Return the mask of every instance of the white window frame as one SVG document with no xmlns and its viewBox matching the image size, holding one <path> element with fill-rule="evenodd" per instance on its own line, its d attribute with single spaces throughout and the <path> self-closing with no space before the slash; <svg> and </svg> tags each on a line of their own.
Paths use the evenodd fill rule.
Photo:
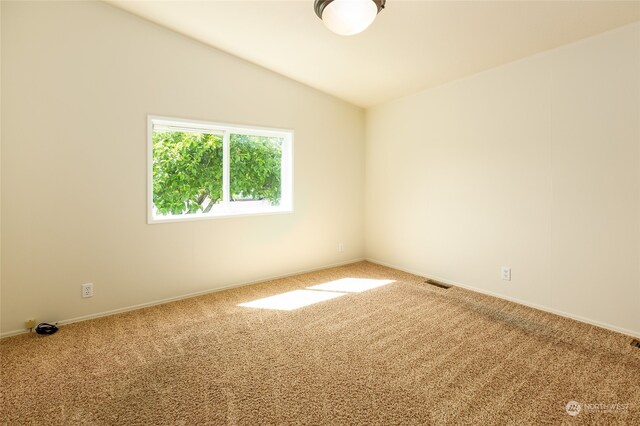
<svg viewBox="0 0 640 426">
<path fill-rule="evenodd" d="M 245 216 L 280 214 L 293 212 L 293 142 L 294 134 L 293 130 L 220 123 L 162 116 L 148 115 L 147 142 L 147 224 L 168 223 Z M 154 127 L 162 127 L 170 130 L 217 134 L 223 136 L 223 199 L 220 207 L 213 212 L 163 216 L 155 214 L 153 199 L 153 143 L 152 139 Z M 274 206 L 246 207 L 240 202 L 230 202 L 230 162 L 229 158 L 230 142 L 230 134 L 238 134 L 254 136 L 262 136 L 283 138 L 281 172 L 281 196 L 280 205 Z"/>
</svg>

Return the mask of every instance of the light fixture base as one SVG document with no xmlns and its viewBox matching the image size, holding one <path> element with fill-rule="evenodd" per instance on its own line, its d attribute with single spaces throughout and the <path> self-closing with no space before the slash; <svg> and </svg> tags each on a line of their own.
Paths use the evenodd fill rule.
<svg viewBox="0 0 640 426">
<path fill-rule="evenodd" d="M 335 0 L 314 0 L 314 9 L 317 16 L 322 20 L 322 14 L 324 10 L 328 5 Z M 386 0 L 371 0 L 376 4 L 378 13 L 385 7 Z"/>
</svg>

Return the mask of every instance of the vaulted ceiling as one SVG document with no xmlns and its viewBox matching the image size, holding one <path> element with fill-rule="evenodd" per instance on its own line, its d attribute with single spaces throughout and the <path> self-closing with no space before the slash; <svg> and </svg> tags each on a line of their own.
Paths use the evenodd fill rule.
<svg viewBox="0 0 640 426">
<path fill-rule="evenodd" d="M 313 0 L 268 1 L 153 1 L 131 1 L 113 0 L 111 4 L 188 36 L 360 106 L 369 107 L 593 35 L 640 20 L 640 1 L 412 1 L 390 0 L 371 27 L 359 35 L 345 37 L 331 33 L 314 14 Z"/>
</svg>

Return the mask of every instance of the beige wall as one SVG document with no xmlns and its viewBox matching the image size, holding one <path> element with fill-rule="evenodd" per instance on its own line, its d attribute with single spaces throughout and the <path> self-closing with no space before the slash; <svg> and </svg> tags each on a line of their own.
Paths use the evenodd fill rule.
<svg viewBox="0 0 640 426">
<path fill-rule="evenodd" d="M 640 332 L 640 24 L 634 24 L 371 109 L 367 113 L 366 182 L 366 254 L 371 259 L 636 334 Z M 512 282 L 500 280 L 500 266 L 512 266 Z"/>
<path fill-rule="evenodd" d="M 2 145 L 2 137 L 1 122 L 2 112 L 1 101 L 2 97 L 1 93 L 2 84 L 1 86 L 2 76 L 2 71 L 1 73 L 2 65 L 2 36 L 1 38 L 2 30 L 2 8 L 0 2 L 0 318 L 2 318 L 2 278 L 1 255 L 2 250 L 1 237 L 2 222 L 1 218 L 2 204 L 1 194 L 2 180 L 1 181 L 2 171 L 1 165 L 2 163 L 1 157 Z"/>
<path fill-rule="evenodd" d="M 138 18 L 106 4 L 88 2 L 2 3 L 2 271 L 2 333 L 23 329 L 23 321 L 32 316 L 41 321 L 64 320 L 356 259 L 363 257 L 364 111 L 341 101 Z M 290 214 L 151 225 L 146 224 L 146 114 L 294 129 L 294 214 Z M 80 298 L 80 285 L 86 282 L 95 283 L 95 296 L 89 300 Z M 344 242 L 345 251 L 338 254 L 337 243 Z"/>
</svg>

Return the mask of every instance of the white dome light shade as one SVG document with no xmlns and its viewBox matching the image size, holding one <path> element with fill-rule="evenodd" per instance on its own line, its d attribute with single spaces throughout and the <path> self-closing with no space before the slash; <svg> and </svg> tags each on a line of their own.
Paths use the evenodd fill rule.
<svg viewBox="0 0 640 426">
<path fill-rule="evenodd" d="M 332 31 L 340 35 L 353 35 L 364 31 L 375 19 L 378 12 L 378 5 L 372 0 L 334 0 L 326 6 L 322 12 L 322 19 L 326 26 Z"/>
</svg>

